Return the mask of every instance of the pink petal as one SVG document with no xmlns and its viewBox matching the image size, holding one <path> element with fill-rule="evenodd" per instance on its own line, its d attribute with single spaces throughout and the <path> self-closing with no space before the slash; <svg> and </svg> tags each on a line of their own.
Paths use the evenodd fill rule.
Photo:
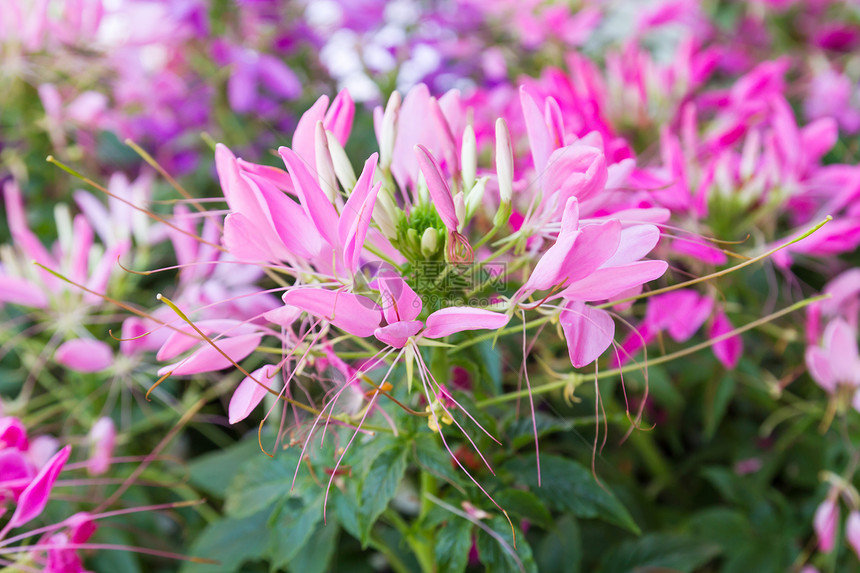
<svg viewBox="0 0 860 573">
<path fill-rule="evenodd" d="M 450 231 L 455 231 L 459 223 L 450 189 L 447 182 L 443 177 L 437 161 L 426 147 L 420 144 L 416 146 L 415 151 L 420 169 L 424 176 L 432 202 L 446 227 Z"/>
<path fill-rule="evenodd" d="M 367 297 L 348 293 L 317 288 L 302 288 L 291 290 L 284 294 L 283 299 L 284 303 L 301 309 L 315 316 L 326 319 L 334 325 L 355 336 L 364 337 L 372 336 L 376 328 L 380 326 L 382 315 L 380 309 L 376 303 Z"/>
<path fill-rule="evenodd" d="M 441 338 L 459 332 L 470 330 L 478 330 L 482 329 L 497 330 L 505 326 L 511 318 L 507 315 L 483 309 L 467 307 L 450 307 L 436 311 L 428 317 L 426 323 L 427 327 L 422 336 L 429 338 Z"/>
<path fill-rule="evenodd" d="M 189 350 L 202 342 L 200 336 L 194 328 L 187 324 L 181 324 L 176 326 L 161 346 L 155 358 L 160 361 L 171 360 L 180 354 Z M 252 324 L 233 319 L 210 319 L 195 322 L 195 326 L 206 335 L 221 334 L 231 337 L 254 333 L 258 327 Z"/>
<path fill-rule="evenodd" d="M 728 369 L 734 369 L 738 362 L 743 350 L 743 341 L 739 335 L 735 335 L 713 345 L 713 353 L 722 364 Z M 711 338 L 715 338 L 733 330 L 733 326 L 722 310 L 718 310 L 715 314 L 713 323 L 708 334 Z"/>
<path fill-rule="evenodd" d="M 857 556 L 860 557 L 860 512 L 853 510 L 850 513 L 846 521 L 845 528 L 845 537 L 851 547 Z"/>
<path fill-rule="evenodd" d="M 73 280 L 81 283 L 86 282 L 88 276 L 90 251 L 93 244 L 94 233 L 86 218 L 82 215 L 78 215 L 74 217 L 73 226 L 73 235 L 72 239 L 71 252 L 66 254 L 70 262 L 70 275 Z"/>
<path fill-rule="evenodd" d="M 818 507 L 814 515 L 813 522 L 813 526 L 819 541 L 818 547 L 821 552 L 828 553 L 834 548 L 836 533 L 839 517 L 839 509 L 836 500 L 828 498 L 823 501 Z"/>
<path fill-rule="evenodd" d="M 219 144 L 216 148 L 216 165 L 222 189 L 231 211 L 238 213 L 245 217 L 255 229 L 255 242 L 265 249 L 276 260 L 289 260 L 290 254 L 275 231 L 275 224 L 270 210 L 259 188 L 250 177 L 242 174 L 235 157 L 226 146 Z"/>
<path fill-rule="evenodd" d="M 563 292 L 564 298 L 585 301 L 607 300 L 616 297 L 619 293 L 635 286 L 643 284 L 662 276 L 668 267 L 666 261 L 656 261 L 646 260 L 623 266 L 598 269 L 589 276 L 574 283 Z"/>
<path fill-rule="evenodd" d="M 400 276 L 381 276 L 378 280 L 379 289 L 382 296 L 382 308 L 385 319 L 390 324 L 402 321 L 412 321 L 422 312 L 422 300 Z"/>
<path fill-rule="evenodd" d="M 259 262 L 273 262 L 280 259 L 269 249 L 266 239 L 260 231 L 259 227 L 252 222 L 245 216 L 240 213 L 234 212 L 227 215 L 224 222 L 223 245 L 231 255 L 240 261 Z"/>
<path fill-rule="evenodd" d="M 345 89 L 338 93 L 332 102 L 330 107 L 325 115 L 323 122 L 326 129 L 334 134 L 341 146 L 345 145 L 351 131 L 355 109 L 354 103 L 347 89 Z"/>
<path fill-rule="evenodd" d="M 300 158 L 309 165 L 316 165 L 315 152 L 315 131 L 317 122 L 324 120 L 329 101 L 328 96 L 322 95 L 301 117 L 298 122 L 294 132 L 291 147 Z"/>
<path fill-rule="evenodd" d="M 824 336 L 824 343 L 833 375 L 837 383 L 856 384 L 860 381 L 860 358 L 858 354 L 857 339 L 854 330 L 840 317 L 830 322 L 825 329 Z"/>
<path fill-rule="evenodd" d="M 212 347 L 208 342 L 202 342 L 201 347 L 187 358 L 179 362 L 160 368 L 158 372 L 159 377 L 170 372 L 174 375 L 189 375 L 220 370 L 231 367 L 233 363 L 240 361 L 252 353 L 259 345 L 262 339 L 263 334 L 248 334 L 234 337 L 222 338 L 214 341 L 221 352 Z M 230 359 L 225 357 L 222 352 L 227 355 Z"/>
<path fill-rule="evenodd" d="M 378 328 L 373 332 L 376 338 L 384 343 L 396 348 L 402 348 L 407 342 L 410 337 L 416 335 L 424 326 L 423 322 L 419 321 L 403 321 L 393 323 L 383 327 Z"/>
<path fill-rule="evenodd" d="M 371 218 L 377 195 L 381 187 L 381 182 L 374 185 L 373 181 L 376 169 L 378 154 L 374 153 L 366 162 L 363 170 L 353 190 L 342 211 L 338 227 L 338 231 L 344 251 L 343 255 L 345 267 L 353 274 L 356 270 L 367 232 L 371 222 Z"/>
<path fill-rule="evenodd" d="M 565 307 L 560 316 L 560 323 L 565 334 L 572 365 L 576 368 L 580 368 L 593 362 L 610 346 L 614 337 L 615 329 L 614 321 L 606 311 L 590 307 L 581 302 L 571 301 Z"/>
<path fill-rule="evenodd" d="M 41 514 L 47 504 L 53 486 L 71 452 L 71 446 L 66 446 L 54 455 L 25 489 L 20 496 L 14 513 L 9 522 L 9 527 L 17 527 L 26 523 Z"/>
<path fill-rule="evenodd" d="M 650 252 L 656 245 L 660 237 L 660 231 L 655 225 L 636 225 L 622 229 L 618 248 L 614 254 L 606 261 L 603 267 L 613 267 L 620 266 L 635 262 L 639 260 Z"/>
<path fill-rule="evenodd" d="M 540 108 L 525 86 L 520 86 L 520 101 L 525 120 L 525 124 L 530 146 L 534 167 L 537 173 L 544 173 L 549 157 L 553 150 L 551 137 Z"/>
<path fill-rule="evenodd" d="M 549 157 L 545 181 L 546 190 L 551 194 L 558 193 L 559 203 L 565 202 L 569 197 L 576 197 L 582 202 L 604 189 L 608 176 L 604 154 L 598 149 L 578 143 L 555 150 Z"/>
<path fill-rule="evenodd" d="M 317 180 L 309 171 L 302 158 L 293 150 L 285 147 L 280 147 L 279 153 L 284 161 L 306 214 L 310 218 L 317 230 L 332 247 L 336 247 L 340 244 L 337 229 L 338 216 L 336 210 L 320 187 Z M 313 232 L 309 228 L 306 232 Z"/>
<path fill-rule="evenodd" d="M 833 393 L 836 389 L 837 382 L 833 374 L 830 364 L 829 357 L 822 348 L 815 346 L 810 346 L 806 348 L 805 357 L 805 361 L 810 375 L 817 384 L 828 393 Z"/>
<path fill-rule="evenodd" d="M 91 339 L 74 339 L 63 343 L 56 349 L 55 360 L 59 363 L 73 370 L 81 372 L 98 372 L 106 369 L 113 364 L 113 352 L 110 346 L 103 341 Z"/>
<path fill-rule="evenodd" d="M 263 316 L 264 319 L 285 328 L 291 327 L 294 322 L 301 314 L 301 310 L 291 306 L 284 305 L 267 312 Z"/>
<path fill-rule="evenodd" d="M 26 429 L 20 419 L 8 416 L 0 417 L 0 449 L 7 448 L 14 448 L 23 451 L 28 451 L 29 445 Z"/>
<path fill-rule="evenodd" d="M 46 308 L 49 302 L 45 293 L 36 285 L 24 279 L 8 276 L 0 275 L 0 303 L 8 303 L 37 308 Z"/>
<path fill-rule="evenodd" d="M 107 417 L 102 417 L 94 424 L 89 433 L 88 437 L 91 447 L 91 452 L 87 467 L 90 475 L 101 475 L 107 472 L 110 466 L 110 462 L 114 449 L 116 441 L 116 430 L 113 421 Z"/>
<path fill-rule="evenodd" d="M 685 297 L 680 304 L 664 304 L 666 312 L 670 317 L 667 329 L 670 336 L 677 342 L 684 342 L 693 336 L 710 315 L 713 309 L 713 299 L 706 296 L 701 296 L 693 291 L 682 291 L 676 293 L 690 293 L 690 296 Z"/>
<path fill-rule="evenodd" d="M 253 410 L 262 400 L 269 391 L 255 381 L 271 387 L 271 382 L 279 371 L 274 365 L 266 365 L 252 372 L 250 377 L 246 377 L 237 387 L 232 396 L 228 408 L 229 423 L 234 424 L 248 417 Z"/>
</svg>

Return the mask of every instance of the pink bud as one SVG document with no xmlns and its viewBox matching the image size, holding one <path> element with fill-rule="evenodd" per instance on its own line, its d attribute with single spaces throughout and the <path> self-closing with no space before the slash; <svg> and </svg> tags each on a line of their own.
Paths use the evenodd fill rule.
<svg viewBox="0 0 860 573">
<path fill-rule="evenodd" d="M 113 454 L 116 438 L 116 431 L 114 423 L 110 418 L 102 417 L 93 425 L 88 436 L 91 448 L 90 458 L 88 461 L 88 472 L 92 475 L 102 475 L 107 471 L 110 465 L 110 459 Z"/>
<path fill-rule="evenodd" d="M 847 541 L 859 558 L 860 558 L 860 512 L 856 510 L 851 511 L 846 521 L 846 531 L 845 533 Z"/>
<path fill-rule="evenodd" d="M 834 547 L 837 525 L 839 518 L 839 509 L 835 499 L 826 498 L 818 507 L 814 515 L 813 526 L 819 541 L 819 550 L 825 553 L 830 552 Z"/>
</svg>

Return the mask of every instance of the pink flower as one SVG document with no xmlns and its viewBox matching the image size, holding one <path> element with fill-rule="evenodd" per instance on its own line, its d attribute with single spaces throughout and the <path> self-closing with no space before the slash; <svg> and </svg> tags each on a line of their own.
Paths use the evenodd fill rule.
<svg viewBox="0 0 860 573">
<path fill-rule="evenodd" d="M 88 470 L 91 475 L 102 475 L 109 469 L 116 441 L 116 429 L 112 420 L 106 417 L 102 417 L 93 425 L 88 436 L 88 440 L 90 444 L 90 456 L 88 462 Z"/>
<path fill-rule="evenodd" d="M 813 527 L 818 538 L 818 546 L 820 551 L 827 553 L 831 551 L 834 547 L 839 518 L 839 508 L 836 499 L 832 499 L 828 497 L 817 507 L 813 520 Z"/>
<path fill-rule="evenodd" d="M 860 357 L 858 353 L 856 333 L 844 320 L 838 318 L 831 321 L 827 326 L 824 332 L 822 346 L 808 346 L 806 352 L 806 362 L 810 375 L 824 390 L 831 394 L 836 393 L 838 386 L 846 386 L 852 389 L 860 388 Z"/>
</svg>

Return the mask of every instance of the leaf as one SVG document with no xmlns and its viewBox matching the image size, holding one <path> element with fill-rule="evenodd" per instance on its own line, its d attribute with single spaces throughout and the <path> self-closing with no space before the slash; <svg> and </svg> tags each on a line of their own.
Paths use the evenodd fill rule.
<svg viewBox="0 0 860 573">
<path fill-rule="evenodd" d="M 267 508 L 273 507 L 278 501 L 298 494 L 301 488 L 297 486 L 295 492 L 291 492 L 292 479 L 295 473 L 297 461 L 297 454 L 289 455 L 273 458 L 263 457 L 246 466 L 244 470 L 236 476 L 227 493 L 225 504 L 225 513 L 233 517 L 245 517 Z"/>
<path fill-rule="evenodd" d="M 494 496 L 497 503 L 507 511 L 545 529 L 551 528 L 553 523 L 552 517 L 543 503 L 537 496 L 530 492 L 516 489 L 507 489 L 502 491 Z"/>
<path fill-rule="evenodd" d="M 555 433 L 565 431 L 571 430 L 574 426 L 571 422 L 547 414 L 536 410 L 534 419 L 530 416 L 520 416 L 511 420 L 506 430 L 506 435 L 509 436 L 510 442 L 515 450 L 528 445 L 534 444 L 534 427 L 536 423 L 539 438 Z"/>
<path fill-rule="evenodd" d="M 269 538 L 267 534 L 267 520 L 270 512 L 263 511 L 242 519 L 226 518 L 210 523 L 194 542 L 187 554 L 191 556 L 217 560 L 217 565 L 200 563 L 186 562 L 181 569 L 181 573 L 232 573 L 240 570 L 240 565 L 247 560 L 260 559 L 266 555 Z"/>
<path fill-rule="evenodd" d="M 707 440 L 711 440 L 724 416 L 735 390 L 736 382 L 732 373 L 727 373 L 715 384 L 711 381 L 707 387 L 704 406 L 704 435 Z"/>
<path fill-rule="evenodd" d="M 608 554 L 601 569 L 602 573 L 628 573 L 649 568 L 663 568 L 682 573 L 691 572 L 714 558 L 720 551 L 718 546 L 700 541 L 685 536 L 666 534 L 649 534 L 640 538 L 622 543 L 613 551 Z"/>
<path fill-rule="evenodd" d="M 755 533 L 752 529 L 746 517 L 742 512 L 722 507 L 716 507 L 696 513 L 688 520 L 686 529 L 695 537 L 699 539 L 719 544 L 727 552 L 735 553 L 744 545 L 757 542 Z"/>
<path fill-rule="evenodd" d="M 578 517 L 589 518 L 598 518 L 626 529 L 638 534 L 640 530 L 629 513 L 613 494 L 601 487 L 595 480 L 590 471 L 575 461 L 552 455 L 541 455 L 541 469 L 542 485 L 538 488 L 535 457 L 516 458 L 506 463 L 503 468 L 515 476 L 524 485 L 551 508 L 561 511 L 571 511 Z"/>
<path fill-rule="evenodd" d="M 308 541 L 302 546 L 288 565 L 288 570 L 292 573 L 325 573 L 330 570 L 330 565 L 336 549 L 340 528 L 334 523 L 325 524 L 318 524 L 311 534 Z"/>
<path fill-rule="evenodd" d="M 453 463 L 451 456 L 443 448 L 440 444 L 439 438 L 435 434 L 425 433 L 417 435 L 412 444 L 412 449 L 416 462 L 427 472 L 454 484 L 460 484 L 462 473 L 452 465 Z"/>
<path fill-rule="evenodd" d="M 287 501 L 275 517 L 269 528 L 271 535 L 270 551 L 272 567 L 276 569 L 289 565 L 310 538 L 312 533 L 323 517 L 323 496 L 321 491 L 309 504 L 297 499 L 291 499 Z"/>
<path fill-rule="evenodd" d="M 266 456 L 260 450 L 256 437 L 252 439 L 247 439 L 231 447 L 198 457 L 189 464 L 190 478 L 191 484 L 209 494 L 224 498 L 230 484 L 238 472 L 246 466 L 248 462 Z"/>
<path fill-rule="evenodd" d="M 450 516 L 450 521 L 441 527 L 436 534 L 436 543 L 435 550 L 436 562 L 439 568 L 439 573 L 463 573 L 468 563 L 469 554 L 472 544 L 472 523 L 459 517 Z"/>
<path fill-rule="evenodd" d="M 537 572 L 537 567 L 533 558 L 531 549 L 523 533 L 517 529 L 516 536 L 516 549 L 512 545 L 512 532 L 507 520 L 500 516 L 496 516 L 490 520 L 483 522 L 498 535 L 495 537 L 490 535 L 483 529 L 477 529 L 477 547 L 481 562 L 486 566 L 486 573 Z"/>
<path fill-rule="evenodd" d="M 370 530 L 380 514 L 384 511 L 395 494 L 398 486 L 403 477 L 406 467 L 406 458 L 407 450 L 403 448 L 392 448 L 384 451 L 375 459 L 362 486 L 359 519 L 362 545 L 366 545 L 369 537 Z"/>
<path fill-rule="evenodd" d="M 535 556 L 539 571 L 543 573 L 579 573 L 581 569 L 582 545 L 578 523 L 573 516 L 567 515 L 556 521 L 556 526 L 542 538 L 540 544 L 537 548 Z"/>
<path fill-rule="evenodd" d="M 351 480 L 346 482 L 345 491 L 341 491 L 338 487 L 333 487 L 330 494 L 331 498 L 331 505 L 338 520 L 343 528 L 352 536 L 357 539 L 361 538 L 360 524 L 358 487 L 355 481 Z"/>
</svg>

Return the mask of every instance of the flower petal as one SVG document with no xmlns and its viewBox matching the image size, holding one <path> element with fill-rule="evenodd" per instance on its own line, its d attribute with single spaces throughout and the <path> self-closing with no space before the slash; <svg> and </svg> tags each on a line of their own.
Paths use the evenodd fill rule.
<svg viewBox="0 0 860 573">
<path fill-rule="evenodd" d="M 403 348 L 410 337 L 416 335 L 424 326 L 423 322 L 419 321 L 402 321 L 393 323 L 383 327 L 377 328 L 374 332 L 374 336 L 382 342 L 396 348 Z"/>
<path fill-rule="evenodd" d="M 91 339 L 74 339 L 63 343 L 56 349 L 55 360 L 59 363 L 73 370 L 81 372 L 99 372 L 109 367 L 113 362 L 113 352 L 110 346 L 103 341 Z"/>
<path fill-rule="evenodd" d="M 614 337 L 615 329 L 614 321 L 606 311 L 590 307 L 579 301 L 570 301 L 562 311 L 559 320 L 564 332 L 568 347 L 571 362 L 574 367 L 580 368 L 594 362 L 611 344 Z"/>
<path fill-rule="evenodd" d="M 262 340 L 262 334 L 249 334 L 239 336 L 219 339 L 214 341 L 221 352 L 212 347 L 208 342 L 203 342 L 201 347 L 184 360 L 170 365 L 165 366 L 159 369 L 158 373 L 159 377 L 171 371 L 173 375 L 189 375 L 220 370 L 231 367 L 233 363 L 242 360 L 253 352 Z M 230 358 L 225 357 L 222 352 Z"/>
<path fill-rule="evenodd" d="M 248 417 L 253 410 L 262 400 L 268 392 L 266 388 L 256 382 L 271 386 L 270 382 L 277 375 L 278 369 L 272 365 L 266 365 L 254 371 L 239 384 L 233 394 L 228 406 L 229 423 L 234 424 Z"/>
<path fill-rule="evenodd" d="M 422 336 L 429 338 L 441 338 L 451 334 L 468 330 L 478 330 L 482 329 L 497 330 L 505 326 L 511 318 L 507 315 L 483 309 L 468 307 L 449 307 L 434 312 L 426 320 L 427 327 Z"/>
<path fill-rule="evenodd" d="M 370 298 L 340 291 L 334 291 L 317 288 L 303 288 L 291 290 L 284 294 L 283 299 L 284 303 L 301 309 L 315 316 L 326 319 L 334 325 L 355 336 L 364 337 L 372 336 L 382 321 L 382 316 L 379 306 Z"/>
<path fill-rule="evenodd" d="M 41 514 L 47 504 L 53 486 L 71 452 L 71 446 L 66 446 L 52 457 L 20 495 L 15 511 L 10 520 L 9 526 L 14 528 L 24 524 Z"/>
</svg>

